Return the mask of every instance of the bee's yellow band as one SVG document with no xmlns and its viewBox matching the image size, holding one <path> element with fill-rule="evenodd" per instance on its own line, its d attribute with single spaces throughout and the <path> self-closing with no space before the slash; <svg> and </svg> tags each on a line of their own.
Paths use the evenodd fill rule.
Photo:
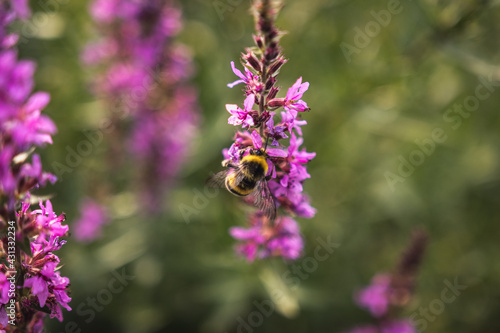
<svg viewBox="0 0 500 333">
<path fill-rule="evenodd" d="M 266 159 L 264 156 L 250 155 L 248 155 L 244 157 L 243 158 L 241 162 L 242 164 L 243 162 L 250 163 L 257 163 L 261 165 L 264 171 L 264 175 L 266 175 L 268 170 L 268 167 Z M 250 177 L 254 175 L 246 175 Z"/>
</svg>

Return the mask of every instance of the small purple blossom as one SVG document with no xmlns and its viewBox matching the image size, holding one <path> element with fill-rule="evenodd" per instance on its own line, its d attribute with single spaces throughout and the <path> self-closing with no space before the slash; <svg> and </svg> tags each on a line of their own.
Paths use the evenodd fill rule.
<svg viewBox="0 0 500 333">
<path fill-rule="evenodd" d="M 60 224 L 65 220 L 64 214 L 57 216 L 54 212 L 50 200 L 47 200 L 45 206 L 40 201 L 39 205 L 41 209 L 32 211 L 32 214 L 36 216 L 35 223 L 36 223 L 39 234 L 36 240 L 37 244 L 44 240 L 48 237 L 52 236 L 57 237 L 62 237 L 67 235 L 69 230 L 69 226 Z"/>
<path fill-rule="evenodd" d="M 101 237 L 102 233 L 102 227 L 106 224 L 110 222 L 105 208 L 94 201 L 90 199 L 85 199 L 82 203 L 80 208 L 81 216 L 74 223 L 73 227 L 75 239 L 81 242 L 90 242 Z"/>
<path fill-rule="evenodd" d="M 68 292 L 67 287 L 69 284 L 69 279 L 65 277 L 61 277 L 59 272 L 55 270 L 59 262 L 59 259 L 53 255 L 50 260 L 44 264 L 38 274 L 31 272 L 32 276 L 26 279 L 23 288 L 31 288 L 32 294 L 38 298 L 39 306 L 43 308 L 46 304 L 50 310 L 50 318 L 56 318 L 60 321 L 62 321 L 62 313 L 60 307 L 61 306 L 71 312 L 71 308 L 67 305 L 71 300 L 67 293 Z M 37 263 L 32 263 L 32 267 L 36 267 Z"/>
<path fill-rule="evenodd" d="M 296 118 L 296 112 L 302 112 L 310 110 L 305 102 L 301 99 L 304 93 L 308 90 L 309 86 L 309 82 L 302 83 L 302 77 L 300 77 L 288 91 L 286 96 L 284 105 L 284 109 L 289 112 Z"/>
<path fill-rule="evenodd" d="M 226 109 L 231 115 L 228 120 L 228 123 L 235 126 L 242 125 L 243 128 L 247 128 L 255 125 L 253 118 L 251 114 L 255 112 L 252 109 L 254 104 L 255 96 L 251 94 L 245 99 L 244 104 L 244 109 L 239 108 L 236 104 L 226 104 Z"/>
<path fill-rule="evenodd" d="M 253 91 L 260 93 L 263 88 L 263 84 L 259 81 L 259 77 L 251 72 L 248 68 L 244 67 L 245 75 L 239 70 L 235 67 L 235 63 L 231 60 L 231 67 L 235 75 L 239 77 L 240 79 L 226 85 L 230 88 L 232 88 L 240 83 L 244 83 L 248 86 L 248 90 Z"/>
<path fill-rule="evenodd" d="M 41 114 L 41 110 L 46 106 L 49 100 L 49 95 L 45 93 L 36 93 L 30 96 L 33 85 L 34 63 L 27 61 L 17 61 L 17 52 L 9 50 L 0 54 L 0 90 L 6 92 L 0 95 L 0 108 L 2 111 L 0 114 L 0 128 L 3 134 L 9 136 L 17 147 L 21 151 L 32 145 L 41 146 L 46 143 L 52 143 L 51 135 L 56 132 L 55 124 L 46 116 Z"/>
<path fill-rule="evenodd" d="M 281 149 L 277 149 L 269 148 L 265 150 L 267 151 L 266 152 L 269 157 L 284 158 L 288 156 L 286 152 Z M 254 130 L 251 134 L 252 141 L 254 148 L 259 149 L 263 148 L 263 143 L 262 138 L 258 132 Z"/>
<path fill-rule="evenodd" d="M 276 114 L 272 113 L 269 119 L 266 123 L 266 125 L 268 129 L 268 136 L 273 139 L 271 145 L 277 146 L 279 145 L 278 140 L 289 138 L 285 131 L 291 132 L 291 128 L 283 125 L 274 125 L 274 121 L 273 118 Z"/>
</svg>

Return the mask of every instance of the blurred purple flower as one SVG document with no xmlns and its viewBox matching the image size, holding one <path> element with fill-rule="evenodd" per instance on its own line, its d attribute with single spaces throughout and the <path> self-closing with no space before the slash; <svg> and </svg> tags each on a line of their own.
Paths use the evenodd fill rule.
<svg viewBox="0 0 500 333">
<path fill-rule="evenodd" d="M 384 316 L 387 312 L 389 305 L 391 274 L 376 274 L 372 279 L 370 285 L 363 289 L 358 292 L 355 297 L 356 303 L 361 307 L 368 309 L 374 317 L 380 317 Z"/>
<path fill-rule="evenodd" d="M 16 19 L 27 19 L 30 15 L 30 11 L 28 5 L 28 0 L 2 0 L 0 3 L 0 50 L 6 49 L 10 48 L 16 44 L 18 40 L 18 36 L 14 33 L 8 33 L 8 26 Z"/>
<path fill-rule="evenodd" d="M 31 14 L 31 12 L 28 6 L 28 0 L 10 0 L 11 5 L 14 12 L 18 18 L 23 19 L 27 19 Z"/>
<path fill-rule="evenodd" d="M 91 242 L 101 237 L 103 224 L 104 225 L 110 222 L 105 208 L 94 201 L 87 198 L 82 203 L 80 209 L 81 215 L 74 223 L 73 229 L 75 238 L 77 241 L 84 242 Z"/>
<path fill-rule="evenodd" d="M 414 291 L 414 284 L 416 273 L 426 247 L 427 241 L 427 233 L 420 229 L 416 229 L 413 234 L 411 241 L 401 257 L 401 259 L 397 269 L 393 274 L 383 273 L 378 274 L 373 277 L 370 285 L 355 293 L 354 297 L 355 301 L 360 307 L 368 310 L 377 320 L 378 324 L 377 333 L 417 333 L 417 331 L 413 326 L 411 320 L 405 319 L 397 319 L 395 315 L 398 308 L 402 308 L 409 302 Z M 348 333 L 358 332 L 356 328 Z"/>
<path fill-rule="evenodd" d="M 129 135 L 128 147 L 133 156 L 139 163 L 141 187 L 140 193 L 143 203 L 152 211 L 158 211 L 162 206 L 162 197 L 171 186 L 184 162 L 198 123 L 197 92 L 187 83 L 194 73 L 190 51 L 187 47 L 174 43 L 174 38 L 182 28 L 181 11 L 173 1 L 95 0 L 91 7 L 91 13 L 102 33 L 102 39 L 89 45 L 83 53 L 82 58 L 87 64 L 100 65 L 104 70 L 94 82 L 94 90 L 97 95 L 102 95 L 110 102 L 113 116 L 117 114 L 126 115 L 131 122 L 131 132 L 121 136 Z M 123 149 L 115 148 L 117 152 Z"/>
</svg>

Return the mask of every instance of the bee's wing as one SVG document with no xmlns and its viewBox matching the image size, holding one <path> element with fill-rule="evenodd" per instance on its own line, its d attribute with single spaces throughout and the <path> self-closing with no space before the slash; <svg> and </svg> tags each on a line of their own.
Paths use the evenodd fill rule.
<svg viewBox="0 0 500 333">
<path fill-rule="evenodd" d="M 225 186 L 225 180 L 230 169 L 226 169 L 210 176 L 206 181 L 206 185 L 212 188 L 224 188 Z"/>
<path fill-rule="evenodd" d="M 254 203 L 265 215 L 269 217 L 272 222 L 276 219 L 277 211 L 275 202 L 273 197 L 270 191 L 268 184 L 266 180 L 263 180 L 258 183 L 256 192 L 254 195 Z"/>
</svg>

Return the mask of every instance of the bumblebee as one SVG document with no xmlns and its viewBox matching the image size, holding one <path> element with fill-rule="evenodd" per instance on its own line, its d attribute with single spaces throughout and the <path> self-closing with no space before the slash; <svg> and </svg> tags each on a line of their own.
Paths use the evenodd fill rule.
<svg viewBox="0 0 500 333">
<path fill-rule="evenodd" d="M 223 161 L 223 166 L 229 168 L 213 175 L 207 181 L 207 185 L 211 187 L 219 187 L 221 188 L 225 186 L 228 191 L 237 196 L 243 197 L 253 193 L 254 195 L 254 205 L 260 209 L 264 214 L 274 221 L 276 217 L 276 207 L 274 199 L 270 192 L 266 177 L 268 170 L 267 155 L 264 149 L 250 149 L 248 155 L 242 157 L 237 165 L 227 160 Z"/>
</svg>

